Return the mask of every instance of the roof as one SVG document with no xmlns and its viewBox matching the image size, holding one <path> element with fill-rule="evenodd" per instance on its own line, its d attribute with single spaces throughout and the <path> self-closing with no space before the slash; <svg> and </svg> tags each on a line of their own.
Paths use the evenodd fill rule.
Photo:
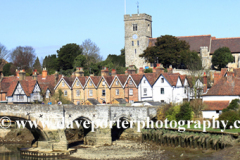
<svg viewBox="0 0 240 160">
<path fill-rule="evenodd" d="M 114 76 L 103 76 L 106 81 L 108 85 L 109 86 L 110 86 L 114 78 Z"/>
<path fill-rule="evenodd" d="M 126 104 L 127 103 L 125 99 L 121 98 L 116 98 L 115 100 L 119 102 L 121 104 Z"/>
<path fill-rule="evenodd" d="M 160 74 L 154 73 L 145 73 L 144 75 L 150 84 L 152 86 L 155 82 L 159 76 L 161 74 L 159 73 Z"/>
<path fill-rule="evenodd" d="M 184 40 L 189 43 L 190 47 L 191 52 L 193 50 L 197 52 L 200 52 L 200 47 L 203 46 L 208 46 L 206 47 L 210 48 L 211 35 L 198 35 L 194 36 L 184 36 L 176 37 L 180 40 Z M 155 44 L 157 40 L 157 38 L 149 38 L 149 45 L 147 46 L 152 47 L 150 46 L 155 46 Z"/>
<path fill-rule="evenodd" d="M 88 98 L 87 100 L 93 105 L 101 104 L 96 100 L 97 99 L 92 98 Z"/>
<path fill-rule="evenodd" d="M 224 47 L 228 47 L 232 53 L 239 53 L 240 51 L 240 37 L 230 38 L 214 38 L 213 36 L 211 44 L 211 52 L 209 53 L 215 53 L 213 52 L 219 48 Z"/>
<path fill-rule="evenodd" d="M 215 83 L 214 84 L 208 91 L 207 94 L 203 95 L 204 96 L 239 96 L 240 94 L 240 77 L 232 77 L 232 80 L 230 81 L 227 80 L 228 77 L 223 77 L 220 79 Z"/>
<path fill-rule="evenodd" d="M 84 76 L 86 77 L 77 77 L 82 85 L 83 86 L 85 86 L 85 84 L 88 78 L 88 76 Z"/>
<path fill-rule="evenodd" d="M 101 76 L 90 76 L 90 77 L 92 80 L 95 86 L 97 86 L 100 80 L 101 80 Z"/>
<path fill-rule="evenodd" d="M 123 86 L 126 81 L 128 77 L 127 75 L 121 74 L 117 74 L 117 76 Z"/>
<path fill-rule="evenodd" d="M 138 86 L 141 80 L 143 75 L 137 74 L 131 74 L 131 76 L 137 86 Z"/>
<path fill-rule="evenodd" d="M 178 79 L 178 77 L 181 75 L 178 73 L 162 73 L 161 76 L 162 74 L 167 81 L 168 81 L 171 86 L 176 86 Z"/>
<path fill-rule="evenodd" d="M 186 77 L 186 75 L 180 75 L 180 79 L 182 83 L 183 84 L 184 84 Z"/>
<path fill-rule="evenodd" d="M 228 107 L 229 103 L 229 101 L 204 101 L 205 105 L 206 103 L 206 108 L 202 109 L 205 110 L 207 111 L 208 110 L 222 110 Z"/>
</svg>

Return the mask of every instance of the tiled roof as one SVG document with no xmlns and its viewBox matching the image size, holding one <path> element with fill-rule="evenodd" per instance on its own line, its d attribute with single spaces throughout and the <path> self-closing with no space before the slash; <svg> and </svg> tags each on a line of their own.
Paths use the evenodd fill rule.
<svg viewBox="0 0 240 160">
<path fill-rule="evenodd" d="M 101 76 L 90 76 L 90 77 L 95 85 L 96 87 L 101 79 Z"/>
<path fill-rule="evenodd" d="M 202 95 L 205 96 L 235 96 L 235 95 L 239 96 L 240 94 L 240 78 L 238 77 L 232 77 L 232 80 L 230 81 L 227 80 L 228 77 L 223 77 L 217 81 L 211 88 L 212 89 L 209 89 L 206 95 Z"/>
<path fill-rule="evenodd" d="M 128 76 L 123 74 L 117 74 L 117 76 L 120 81 L 122 85 L 124 85 L 126 81 Z"/>
<path fill-rule="evenodd" d="M 176 38 L 179 38 L 177 39 L 184 40 L 189 43 L 190 47 L 191 52 L 193 50 L 199 52 L 200 52 L 200 47 L 203 46 L 208 46 L 206 47 L 210 48 L 211 35 L 198 35 L 196 36 L 182 36 Z M 149 45 L 147 46 L 152 47 L 150 46 L 155 46 L 155 44 L 157 40 L 157 38 L 149 38 Z"/>
<path fill-rule="evenodd" d="M 114 78 L 114 76 L 103 76 L 108 84 L 108 86 L 110 86 Z"/>
<path fill-rule="evenodd" d="M 132 77 L 134 81 L 137 86 L 139 85 L 140 81 L 141 80 L 143 75 L 136 74 L 132 74 L 131 77 Z"/>
<path fill-rule="evenodd" d="M 187 75 L 180 75 L 180 77 L 182 84 L 184 84 L 186 76 Z"/>
<path fill-rule="evenodd" d="M 162 74 L 165 78 L 170 84 L 170 85 L 175 86 L 176 86 L 178 78 L 180 75 L 179 73 L 162 73 Z"/>
<path fill-rule="evenodd" d="M 144 74 L 151 86 L 154 84 L 158 77 L 159 77 L 160 73 L 159 74 L 155 73 L 146 73 Z"/>
<path fill-rule="evenodd" d="M 23 81 L 19 81 L 24 91 L 27 96 L 31 96 L 30 95 L 33 91 L 34 87 L 36 83 L 36 80 L 21 80 Z"/>
<path fill-rule="evenodd" d="M 73 77 L 65 77 L 64 75 L 63 79 L 67 82 L 69 86 L 73 86 L 72 85 L 76 77 L 75 76 Z"/>
<path fill-rule="evenodd" d="M 205 105 L 206 103 L 206 108 L 202 109 L 205 110 L 222 110 L 226 108 L 227 108 L 228 104 L 229 106 L 229 101 L 204 101 Z"/>
<path fill-rule="evenodd" d="M 88 98 L 87 100 L 93 105 L 102 104 L 98 102 L 99 101 L 93 98 Z"/>
<path fill-rule="evenodd" d="M 240 37 L 235 37 L 237 38 L 213 38 L 211 44 L 211 53 L 215 53 L 213 52 L 219 48 L 224 47 L 228 47 L 232 53 L 240 53 Z"/>
<path fill-rule="evenodd" d="M 84 76 L 86 77 L 78 77 L 79 80 L 82 85 L 83 86 L 84 86 L 88 78 L 88 76 Z"/>
</svg>

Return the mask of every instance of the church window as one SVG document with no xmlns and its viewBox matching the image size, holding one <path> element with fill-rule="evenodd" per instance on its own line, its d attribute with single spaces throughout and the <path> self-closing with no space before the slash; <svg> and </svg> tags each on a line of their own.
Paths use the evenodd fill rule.
<svg viewBox="0 0 240 160">
<path fill-rule="evenodd" d="M 137 31 L 137 24 L 133 24 L 133 31 Z"/>
<path fill-rule="evenodd" d="M 134 46 L 134 41 L 132 41 L 132 46 Z"/>
<path fill-rule="evenodd" d="M 137 45 L 139 46 L 139 41 L 137 41 Z"/>
</svg>

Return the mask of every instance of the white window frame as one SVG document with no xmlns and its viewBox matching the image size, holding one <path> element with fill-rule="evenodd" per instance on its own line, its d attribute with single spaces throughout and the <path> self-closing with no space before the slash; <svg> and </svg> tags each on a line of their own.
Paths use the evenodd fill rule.
<svg viewBox="0 0 240 160">
<path fill-rule="evenodd" d="M 164 83 L 164 78 L 161 78 L 161 83 Z"/>
<path fill-rule="evenodd" d="M 143 88 L 144 97 L 145 96 L 147 96 L 147 88 Z"/>
<path fill-rule="evenodd" d="M 119 95 L 119 89 L 116 89 L 116 95 Z"/>
<path fill-rule="evenodd" d="M 79 80 L 78 82 L 77 80 L 76 86 L 79 86 L 80 84 Z"/>
<path fill-rule="evenodd" d="M 89 90 L 89 96 L 93 96 L 93 91 L 91 90 Z"/>
<path fill-rule="evenodd" d="M 76 96 L 79 97 L 80 95 L 80 90 L 76 90 Z"/>
<path fill-rule="evenodd" d="M 161 88 L 160 91 L 161 94 L 164 94 L 165 93 L 164 88 Z"/>
<path fill-rule="evenodd" d="M 65 86 L 65 82 L 63 80 L 62 82 L 62 87 L 64 87 Z"/>
<path fill-rule="evenodd" d="M 89 85 L 92 86 L 92 81 L 90 79 Z"/>
<path fill-rule="evenodd" d="M 105 86 L 105 81 L 102 81 L 102 86 Z"/>
<path fill-rule="evenodd" d="M 64 96 L 67 96 L 67 90 L 64 90 Z"/>
<path fill-rule="evenodd" d="M 129 83 L 131 86 L 133 84 L 132 80 L 130 80 Z"/>
<path fill-rule="evenodd" d="M 118 85 L 119 84 L 117 80 L 115 84 Z"/>
<path fill-rule="evenodd" d="M 133 94 L 133 89 L 129 89 L 129 95 L 132 96 Z"/>
</svg>

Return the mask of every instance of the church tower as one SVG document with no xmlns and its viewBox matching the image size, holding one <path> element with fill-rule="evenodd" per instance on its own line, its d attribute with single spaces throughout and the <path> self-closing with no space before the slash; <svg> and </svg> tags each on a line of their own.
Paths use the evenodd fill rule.
<svg viewBox="0 0 240 160">
<path fill-rule="evenodd" d="M 152 16 L 145 14 L 134 14 L 130 15 L 124 15 L 125 29 L 125 56 L 126 68 L 130 65 L 134 65 L 138 68 L 143 67 L 145 67 L 147 64 L 144 59 L 144 58 L 139 57 L 148 46 L 148 39 L 153 37 L 152 36 Z"/>
</svg>

